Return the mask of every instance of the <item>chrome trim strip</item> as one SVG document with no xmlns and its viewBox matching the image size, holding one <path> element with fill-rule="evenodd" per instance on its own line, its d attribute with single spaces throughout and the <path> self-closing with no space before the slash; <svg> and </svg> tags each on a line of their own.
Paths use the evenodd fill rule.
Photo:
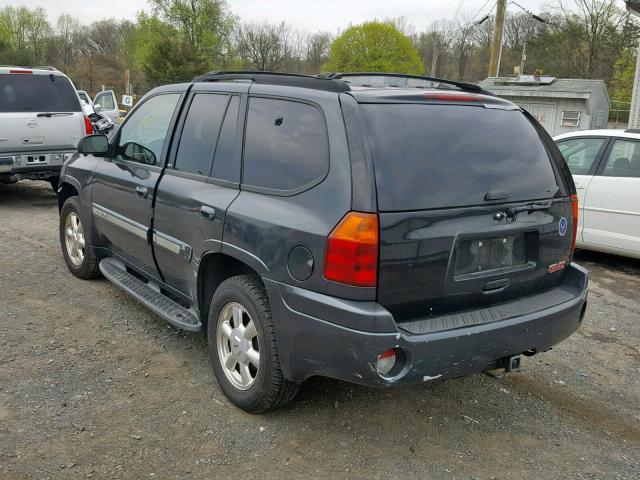
<svg viewBox="0 0 640 480">
<path fill-rule="evenodd" d="M 147 240 L 147 236 L 148 228 L 134 221 L 115 212 L 97 204 L 93 204 L 92 210 L 94 215 L 105 220 L 106 221 L 131 233 L 140 238 Z"/>
<path fill-rule="evenodd" d="M 152 236 L 154 244 L 167 250 L 175 254 L 180 255 L 184 258 L 186 262 L 190 262 L 192 257 L 192 248 L 187 244 L 164 233 L 153 230 L 153 234 Z"/>
<path fill-rule="evenodd" d="M 620 214 L 625 215 L 640 216 L 640 212 L 634 212 L 619 210 L 600 208 L 583 206 L 584 210 L 599 212 L 609 213 Z"/>
</svg>

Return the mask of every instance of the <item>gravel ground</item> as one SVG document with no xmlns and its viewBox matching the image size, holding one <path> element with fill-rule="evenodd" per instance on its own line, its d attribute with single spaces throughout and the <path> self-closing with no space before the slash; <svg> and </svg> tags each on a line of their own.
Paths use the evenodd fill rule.
<svg viewBox="0 0 640 480">
<path fill-rule="evenodd" d="M 523 361 L 523 371 L 498 381 L 481 374 L 445 382 L 380 391 L 326 379 L 314 379 L 304 384 L 296 401 L 277 412 L 254 417 L 228 404 L 211 375 L 204 336 L 176 330 L 104 280 L 81 281 L 69 274 L 63 261 L 58 240 L 56 198 L 47 183 L 28 182 L 0 187 L 0 479 L 71 479 L 75 478 L 120 479 L 194 479 L 230 476 L 237 478 L 442 478 L 446 479 L 583 478 L 639 479 L 640 469 L 640 262 L 580 251 L 576 260 L 591 271 L 591 293 L 585 324 L 579 332 L 553 350 Z"/>
</svg>

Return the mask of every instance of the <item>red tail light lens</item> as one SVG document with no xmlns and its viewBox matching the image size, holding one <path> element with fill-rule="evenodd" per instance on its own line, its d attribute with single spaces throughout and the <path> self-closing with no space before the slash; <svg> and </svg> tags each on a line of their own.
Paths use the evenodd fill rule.
<svg viewBox="0 0 640 480">
<path fill-rule="evenodd" d="M 86 135 L 90 135 L 93 134 L 93 128 L 91 120 L 86 116 L 84 116 L 84 122 L 86 133 Z"/>
<path fill-rule="evenodd" d="M 33 73 L 32 70 L 20 69 L 12 69 L 8 72 L 11 74 L 31 74 Z"/>
<path fill-rule="evenodd" d="M 378 253 L 379 239 L 379 227 L 377 214 L 349 212 L 340 222 L 331 233 L 328 238 L 325 258 L 324 277 L 329 280 L 350 285 L 364 287 L 375 287 L 377 283 Z"/>
<path fill-rule="evenodd" d="M 578 198 L 576 194 L 570 196 L 571 200 L 573 213 L 573 232 L 572 247 L 572 251 L 576 250 L 575 249 L 577 238 L 578 221 L 579 217 L 579 211 Z"/>
</svg>

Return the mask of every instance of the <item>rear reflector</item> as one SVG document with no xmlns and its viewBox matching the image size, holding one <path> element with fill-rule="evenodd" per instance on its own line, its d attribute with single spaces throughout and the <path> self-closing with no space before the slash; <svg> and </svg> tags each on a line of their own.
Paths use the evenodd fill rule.
<svg viewBox="0 0 640 480">
<path fill-rule="evenodd" d="M 86 116 L 84 116 L 84 123 L 85 127 L 86 135 L 90 135 L 93 134 L 93 128 L 91 120 Z"/>
<path fill-rule="evenodd" d="M 463 93 L 451 92 L 427 92 L 423 94 L 423 98 L 430 100 L 444 101 L 465 102 L 476 102 L 480 101 L 484 98 L 479 95 Z"/>
<path fill-rule="evenodd" d="M 572 249 L 572 253 L 575 249 L 577 238 L 577 231 L 578 227 L 579 211 L 578 198 L 576 194 L 570 196 L 571 199 L 573 215 L 573 230 Z"/>
<path fill-rule="evenodd" d="M 377 283 L 379 228 L 377 214 L 354 212 L 349 212 L 332 231 L 328 238 L 325 258 L 324 277 L 329 280 L 349 285 L 364 287 L 375 287 Z"/>
<path fill-rule="evenodd" d="M 382 376 L 386 376 L 393 368 L 395 364 L 396 360 L 396 353 L 395 349 L 391 349 L 384 352 L 378 356 L 376 364 L 376 369 L 378 374 Z"/>
<path fill-rule="evenodd" d="M 20 69 L 12 69 L 8 72 L 11 74 L 30 74 L 34 73 L 30 70 Z"/>
</svg>

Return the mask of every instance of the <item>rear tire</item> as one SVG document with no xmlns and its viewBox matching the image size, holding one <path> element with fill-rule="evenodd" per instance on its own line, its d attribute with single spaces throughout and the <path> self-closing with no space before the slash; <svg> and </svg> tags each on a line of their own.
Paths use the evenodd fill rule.
<svg viewBox="0 0 640 480">
<path fill-rule="evenodd" d="M 300 384 L 284 379 L 281 369 L 269 302 L 264 287 L 258 277 L 251 275 L 242 275 L 229 278 L 220 285 L 214 294 L 208 316 L 208 347 L 210 359 L 218 383 L 225 396 L 235 405 L 248 412 L 258 413 L 276 409 L 290 402 L 297 393 Z"/>
<path fill-rule="evenodd" d="M 79 200 L 77 196 L 73 196 L 66 200 L 61 210 L 59 224 L 59 232 L 61 245 L 65 262 L 69 270 L 77 277 L 83 279 L 90 279 L 98 277 L 100 273 L 97 259 L 94 254 L 90 244 L 91 221 L 83 216 Z"/>
</svg>

